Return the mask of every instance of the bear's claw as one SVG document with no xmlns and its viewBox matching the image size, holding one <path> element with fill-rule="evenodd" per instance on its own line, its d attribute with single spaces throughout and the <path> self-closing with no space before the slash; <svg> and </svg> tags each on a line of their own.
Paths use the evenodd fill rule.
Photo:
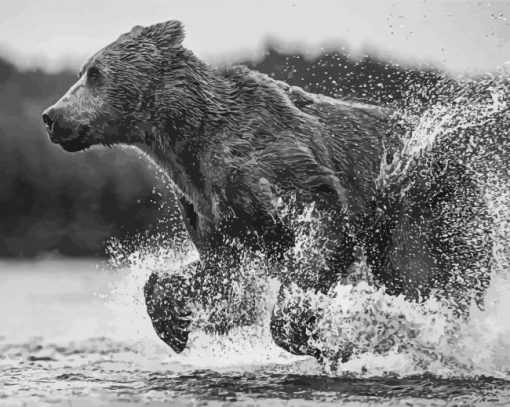
<svg viewBox="0 0 510 407">
<path fill-rule="evenodd" d="M 191 312 L 184 307 L 175 297 L 176 290 L 174 286 L 176 282 L 172 277 L 160 279 L 156 273 L 152 273 L 144 287 L 144 292 L 147 310 L 152 322 L 153 327 L 160 338 L 177 353 L 181 353 L 185 348 L 188 340 L 189 332 L 189 327 L 191 323 Z"/>
</svg>

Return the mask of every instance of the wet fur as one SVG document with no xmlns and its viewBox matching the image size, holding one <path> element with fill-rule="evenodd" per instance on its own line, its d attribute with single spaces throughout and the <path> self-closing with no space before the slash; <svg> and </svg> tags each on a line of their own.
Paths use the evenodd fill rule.
<svg viewBox="0 0 510 407">
<path fill-rule="evenodd" d="M 390 179 L 384 187 L 376 182 L 383 166 L 397 158 L 402 146 L 389 121 L 392 112 L 379 107 L 341 101 L 309 93 L 240 66 L 217 69 L 203 63 L 181 44 L 184 35 L 180 23 L 173 21 L 145 28 L 137 27 L 94 55 L 82 68 L 81 77 L 93 66 L 103 74 L 74 97 L 80 99 L 90 93 L 99 104 L 69 103 L 69 98 L 56 104 L 66 122 L 83 124 L 84 115 L 88 117 L 87 123 L 71 146 L 120 143 L 138 146 L 161 165 L 174 183 L 185 225 L 200 254 L 201 261 L 189 268 L 194 281 L 187 285 L 164 277 L 152 276 L 145 290 L 148 309 L 157 332 L 174 350 L 181 351 L 186 344 L 188 322 L 184 308 L 188 297 L 212 308 L 211 291 L 229 292 L 224 283 L 239 267 L 239 244 L 247 250 L 265 252 L 269 261 L 288 273 L 279 276 L 285 285 L 296 283 L 302 287 L 325 292 L 346 273 L 356 258 L 356 249 L 364 248 L 375 273 L 376 283 L 387 286 L 389 291 L 415 300 L 426 297 L 432 287 L 445 284 L 449 275 L 438 249 L 440 232 L 429 230 L 445 227 L 437 216 L 447 216 L 447 211 L 435 210 L 453 200 L 444 190 L 453 186 L 437 176 L 445 168 L 433 167 L 441 152 L 431 152 L 421 161 L 431 170 L 422 182 L 411 181 L 421 175 L 420 165 L 413 166 L 405 178 Z M 278 197 L 296 196 L 302 208 L 310 202 L 329 217 L 323 221 L 325 263 L 311 276 L 300 275 L 287 254 L 294 243 L 294 232 L 288 220 L 279 216 Z M 275 310 L 271 329 L 278 344 L 289 351 L 317 356 L 317 350 L 308 347 L 305 329 L 314 317 L 285 322 L 286 316 Z M 464 175 L 452 179 L 469 184 L 469 175 L 461 167 L 455 169 Z M 218 331 L 229 330 L 217 320 Z M 416 272 L 409 276 L 409 265 Z M 466 254 L 463 263 L 472 261 Z M 455 255 L 455 246 L 448 253 Z"/>
</svg>

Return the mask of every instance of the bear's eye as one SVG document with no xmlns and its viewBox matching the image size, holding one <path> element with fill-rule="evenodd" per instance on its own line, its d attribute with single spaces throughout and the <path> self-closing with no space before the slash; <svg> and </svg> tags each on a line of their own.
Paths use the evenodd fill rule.
<svg viewBox="0 0 510 407">
<path fill-rule="evenodd" d="M 93 81 L 97 81 L 100 77 L 100 72 L 98 68 L 93 66 L 87 69 L 87 79 Z"/>
</svg>

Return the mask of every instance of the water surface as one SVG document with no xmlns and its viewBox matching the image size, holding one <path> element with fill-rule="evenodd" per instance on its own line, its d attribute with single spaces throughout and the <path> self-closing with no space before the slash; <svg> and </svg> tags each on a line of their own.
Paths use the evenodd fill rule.
<svg viewBox="0 0 510 407">
<path fill-rule="evenodd" d="M 226 337 L 212 337 L 199 332 L 193 337 L 190 349 L 177 356 L 157 339 L 143 310 L 137 270 L 110 270 L 92 261 L 42 260 L 34 262 L 0 262 L 0 405 L 22 406 L 185 405 L 263 405 L 280 406 L 335 405 L 358 406 L 373 405 L 404 406 L 411 405 L 432 406 L 463 405 L 504 406 L 510 404 L 510 375 L 499 366 L 487 367 L 487 354 L 471 372 L 447 361 L 426 366 L 412 354 L 362 355 L 333 373 L 309 358 L 290 356 L 273 345 L 264 326 L 239 330 Z M 509 325 L 494 326 L 494 331 L 480 348 L 490 353 L 503 351 L 493 341 L 496 331 L 509 330 Z M 481 375 L 475 370 L 482 367 L 489 374 Z"/>
</svg>

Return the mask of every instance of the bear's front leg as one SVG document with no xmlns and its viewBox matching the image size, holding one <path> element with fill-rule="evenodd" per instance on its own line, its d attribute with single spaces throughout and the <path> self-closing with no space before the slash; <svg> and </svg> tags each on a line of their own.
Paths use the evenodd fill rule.
<svg viewBox="0 0 510 407">
<path fill-rule="evenodd" d="M 331 297 L 331 288 L 348 277 L 351 265 L 355 262 L 358 240 L 354 230 L 357 224 L 358 220 L 352 217 L 346 222 L 346 212 L 337 210 L 324 218 L 319 218 L 319 224 L 309 230 L 305 229 L 309 238 L 299 247 L 299 251 L 291 253 L 286 260 L 285 274 L 281 276 L 282 283 L 278 296 L 277 302 L 273 310 L 270 325 L 271 334 L 276 344 L 292 354 L 313 356 L 320 360 L 330 356 L 321 353 L 319 326 L 324 313 L 324 307 Z M 352 353 L 350 349 L 346 349 L 333 356 L 343 362 L 349 359 Z"/>
<path fill-rule="evenodd" d="M 321 349 L 322 337 L 318 323 L 324 314 L 325 298 L 327 294 L 311 291 L 305 291 L 294 285 L 281 285 L 277 303 L 273 308 L 270 325 L 270 331 L 273 339 L 278 346 L 292 354 L 312 356 L 321 361 L 327 359 L 331 361 L 344 363 L 352 357 L 352 346 L 340 349 L 332 354 L 329 350 L 325 355 Z"/>
<path fill-rule="evenodd" d="M 192 320 L 189 305 L 191 290 L 189 282 L 184 276 L 188 270 L 184 270 L 185 272 L 180 275 L 161 276 L 154 271 L 150 276 L 144 287 L 144 293 L 147 310 L 154 328 L 160 338 L 177 353 L 181 353 L 184 350 L 188 340 L 189 328 Z M 198 261 L 185 268 L 191 270 L 199 266 Z"/>
<path fill-rule="evenodd" d="M 144 291 L 147 310 L 155 330 L 159 337 L 177 353 L 182 352 L 186 346 L 191 324 L 209 333 L 227 334 L 234 326 L 251 325 L 257 317 L 257 299 L 256 280 L 243 275 L 240 271 L 241 267 L 238 261 L 234 261 L 233 256 L 229 256 L 229 260 L 215 258 L 204 262 L 194 262 L 180 270 L 175 274 L 168 275 L 152 274 L 145 286 Z"/>
<path fill-rule="evenodd" d="M 310 307 L 310 302 L 301 296 L 292 295 L 293 290 L 283 284 L 279 291 L 277 304 L 273 308 L 270 324 L 270 331 L 273 339 L 278 346 L 291 353 L 297 355 L 307 355 L 319 358 L 321 352 L 312 345 L 312 341 L 315 329 L 315 322 L 320 315 L 320 310 L 315 310 Z"/>
</svg>

